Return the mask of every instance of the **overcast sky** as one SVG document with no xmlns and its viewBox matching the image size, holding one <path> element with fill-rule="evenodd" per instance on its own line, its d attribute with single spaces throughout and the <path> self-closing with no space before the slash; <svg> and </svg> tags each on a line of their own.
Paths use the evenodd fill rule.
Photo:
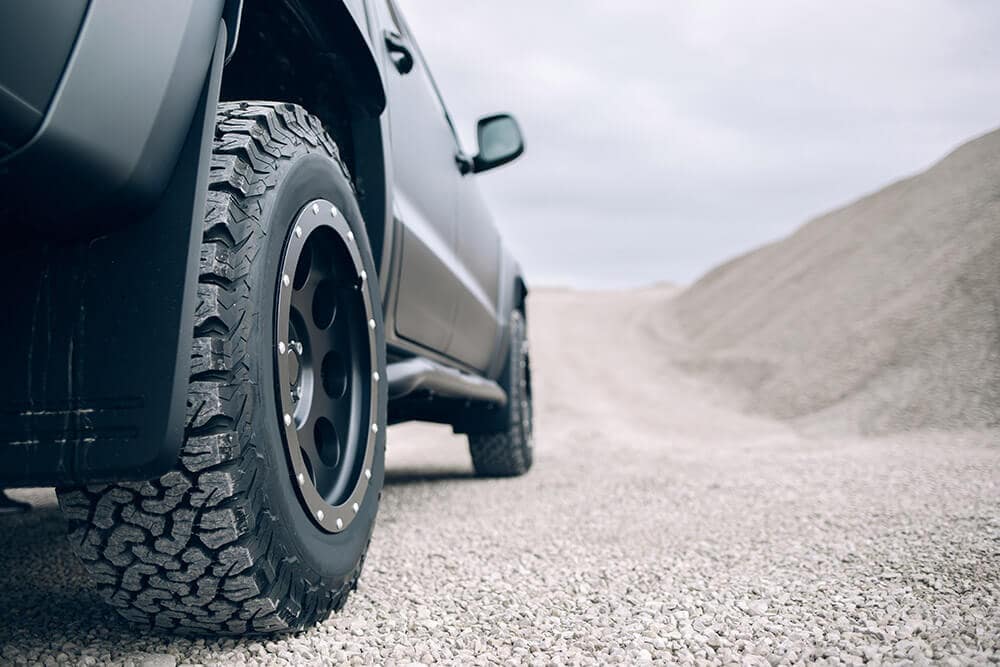
<svg viewBox="0 0 1000 667">
<path fill-rule="evenodd" d="M 397 0 L 415 33 L 464 140 L 470 139 L 478 116 L 509 110 L 520 119 L 529 148 L 520 162 L 478 177 L 499 224 L 533 283 L 612 287 L 667 281 L 688 283 L 722 260 L 785 235 L 812 217 L 925 167 L 965 140 L 1000 126 L 1000 1 L 982 0 L 734 2 L 639 0 Z"/>
</svg>

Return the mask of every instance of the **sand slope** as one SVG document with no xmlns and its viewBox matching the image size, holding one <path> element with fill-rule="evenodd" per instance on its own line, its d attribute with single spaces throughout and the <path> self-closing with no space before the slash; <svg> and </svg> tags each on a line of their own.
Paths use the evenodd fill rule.
<svg viewBox="0 0 1000 667">
<path fill-rule="evenodd" d="M 786 239 L 757 250 L 714 269 L 676 299 L 674 307 L 684 329 L 703 352 L 681 362 L 686 367 L 739 389 L 745 407 L 772 416 L 867 433 L 880 433 L 917 428 L 977 428 L 1000 424 L 1000 130 L 961 146 L 930 169 L 812 221 Z"/>
</svg>

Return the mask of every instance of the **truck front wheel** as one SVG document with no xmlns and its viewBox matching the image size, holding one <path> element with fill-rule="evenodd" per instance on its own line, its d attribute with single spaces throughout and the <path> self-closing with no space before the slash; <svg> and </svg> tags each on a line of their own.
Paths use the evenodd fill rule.
<svg viewBox="0 0 1000 667">
<path fill-rule="evenodd" d="M 476 432 L 469 435 L 470 452 L 476 474 L 486 477 L 506 477 L 523 475 L 531 468 L 533 461 L 533 410 L 530 359 L 526 322 L 522 312 L 514 310 L 510 319 L 510 344 L 507 362 L 501 379 L 508 396 L 508 403 L 500 415 L 495 429 L 485 432 Z"/>
</svg>

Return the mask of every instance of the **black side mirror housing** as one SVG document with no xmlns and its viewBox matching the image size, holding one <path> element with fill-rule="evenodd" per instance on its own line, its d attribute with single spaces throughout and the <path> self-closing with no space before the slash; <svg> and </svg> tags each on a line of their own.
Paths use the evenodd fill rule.
<svg viewBox="0 0 1000 667">
<path fill-rule="evenodd" d="M 477 125 L 477 133 L 479 148 L 479 153 L 473 158 L 472 173 L 479 173 L 490 170 L 508 163 L 516 159 L 523 154 L 525 147 L 522 133 L 518 124 L 514 117 L 508 114 L 497 114 L 480 119 Z"/>
</svg>

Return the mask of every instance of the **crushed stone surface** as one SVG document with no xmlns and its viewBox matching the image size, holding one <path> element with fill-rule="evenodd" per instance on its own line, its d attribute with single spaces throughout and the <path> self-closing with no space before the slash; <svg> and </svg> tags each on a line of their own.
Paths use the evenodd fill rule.
<svg viewBox="0 0 1000 667">
<path fill-rule="evenodd" d="M 390 429 L 387 486 L 365 574 L 345 610 L 311 631 L 280 639 L 197 639 L 134 630 L 101 602 L 71 553 L 51 490 L 13 491 L 37 506 L 29 515 L 0 517 L 0 664 L 236 665 L 249 664 L 668 664 L 700 662 L 773 666 L 815 660 L 831 664 L 888 663 L 966 665 L 1000 660 L 1000 432 L 986 430 L 934 431 L 878 437 L 805 433 L 786 422 L 744 414 L 714 385 L 678 369 L 677 359 L 691 353 L 671 313 L 672 288 L 625 292 L 539 291 L 529 312 L 537 402 L 537 465 L 526 477 L 509 480 L 473 479 L 464 440 L 444 428 L 408 425 Z"/>
</svg>

